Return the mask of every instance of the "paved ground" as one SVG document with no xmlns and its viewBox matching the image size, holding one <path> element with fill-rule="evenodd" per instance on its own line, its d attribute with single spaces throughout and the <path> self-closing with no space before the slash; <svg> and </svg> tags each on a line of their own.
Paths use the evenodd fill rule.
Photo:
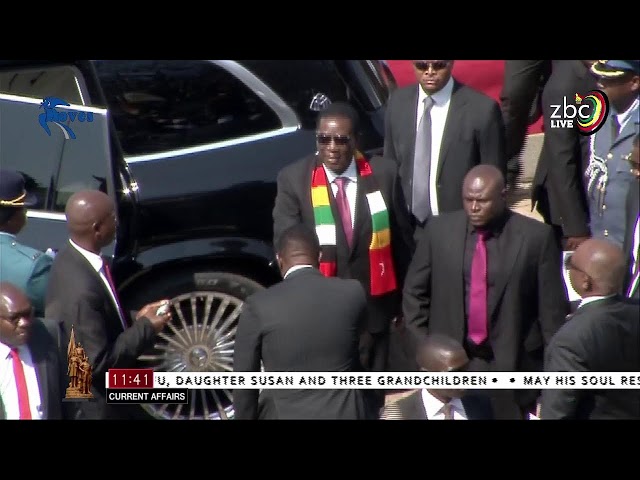
<svg viewBox="0 0 640 480">
<path fill-rule="evenodd" d="M 522 157 L 522 173 L 516 189 L 510 197 L 509 202 L 512 209 L 524 215 L 541 220 L 540 214 L 531 211 L 530 193 L 531 185 L 535 170 L 542 146 L 543 134 L 529 135 Z M 403 392 L 394 392 L 387 395 L 386 402 L 388 403 L 396 401 L 409 393 L 413 390 Z"/>
</svg>

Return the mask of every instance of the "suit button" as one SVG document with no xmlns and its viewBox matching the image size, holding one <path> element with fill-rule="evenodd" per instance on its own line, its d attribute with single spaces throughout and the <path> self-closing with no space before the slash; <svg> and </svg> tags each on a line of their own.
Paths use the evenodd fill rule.
<svg viewBox="0 0 640 480">
<path fill-rule="evenodd" d="M 607 159 L 611 159 L 613 158 L 613 154 L 611 153 L 610 152 L 607 156 Z"/>
<path fill-rule="evenodd" d="M 16 242 L 12 242 L 11 245 L 12 246 L 16 246 Z"/>
<path fill-rule="evenodd" d="M 608 230 L 604 230 L 604 236 L 608 236 L 609 232 L 608 234 Z"/>
<path fill-rule="evenodd" d="M 606 205 L 603 205 L 602 208 L 602 210 L 606 210 Z"/>
</svg>

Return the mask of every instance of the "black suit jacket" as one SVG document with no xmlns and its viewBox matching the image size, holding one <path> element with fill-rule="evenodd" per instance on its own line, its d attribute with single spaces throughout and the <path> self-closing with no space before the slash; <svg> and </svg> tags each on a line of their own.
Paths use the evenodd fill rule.
<svg viewBox="0 0 640 480">
<path fill-rule="evenodd" d="M 544 370 L 552 372 L 638 372 L 640 368 L 640 306 L 637 301 L 625 300 L 619 297 L 614 297 L 596 301 L 580 307 L 567 323 L 559 330 L 552 340 L 546 352 Z M 640 419 L 640 390 L 559 390 L 545 389 L 542 396 L 541 419 Z"/>
<path fill-rule="evenodd" d="M 340 221 L 336 221 L 337 276 L 341 278 L 351 278 L 359 280 L 367 293 L 369 311 L 367 330 L 372 333 L 384 331 L 389 327 L 391 319 L 400 313 L 400 301 L 403 282 L 413 249 L 412 229 L 407 211 L 405 207 L 394 162 L 381 157 L 373 157 L 370 161 L 371 168 L 386 204 L 390 219 L 391 241 L 397 281 L 399 287 L 396 292 L 374 297 L 370 296 L 369 249 L 372 233 L 371 215 L 365 194 L 361 187 L 357 189 L 354 229 L 354 242 L 351 250 L 346 241 L 346 237 Z M 311 183 L 312 173 L 317 164 L 317 156 L 310 156 L 283 169 L 278 176 L 277 185 L 277 194 L 273 211 L 274 229 L 274 243 L 277 244 L 280 235 L 288 228 L 300 222 L 314 229 L 315 225 L 311 196 Z M 334 219 L 340 218 L 335 202 L 334 195 L 329 196 Z"/>
<path fill-rule="evenodd" d="M 568 307 L 561 271 L 561 258 L 551 227 L 535 220 L 510 211 L 498 240 L 500 255 L 498 273 L 488 301 L 489 321 L 489 340 L 495 357 L 489 369 L 496 371 L 541 371 L 543 358 L 543 348 L 564 322 Z M 437 333 L 448 335 L 464 345 L 467 333 L 465 310 L 463 264 L 465 241 L 468 224 L 465 211 L 458 211 L 434 217 L 428 221 L 420 238 L 406 278 L 403 300 L 404 317 L 408 327 L 419 336 Z"/>
<path fill-rule="evenodd" d="M 76 342 L 82 344 L 92 366 L 92 393 L 96 401 L 86 402 L 65 402 L 65 417 L 76 419 L 109 419 L 125 417 L 129 409 L 105 404 L 105 375 L 109 368 L 135 368 L 138 355 L 151 346 L 156 334 L 148 318 L 136 321 L 124 331 L 115 306 L 104 283 L 85 257 L 69 244 L 56 255 L 53 263 L 46 298 L 46 318 L 60 321 L 61 327 L 64 367 L 66 373 L 67 359 L 66 351 L 72 327 L 74 328 Z"/>
<path fill-rule="evenodd" d="M 596 87 L 596 80 L 580 60 L 559 60 L 553 62 L 553 70 L 543 92 L 543 111 L 545 130 L 543 146 L 534 177 L 532 192 L 532 205 L 539 201 L 538 208 L 547 222 L 562 227 L 564 237 L 589 235 L 589 216 L 583 177 L 588 161 L 588 138 L 580 135 L 576 125 L 571 129 L 555 129 L 550 127 L 551 117 L 555 109 L 551 105 L 563 105 L 563 98 L 567 97 L 567 103 L 573 104 L 573 98 L 576 93 L 585 94 Z M 558 114 L 562 115 L 562 106 Z"/>
<path fill-rule="evenodd" d="M 252 295 L 244 303 L 235 339 L 234 372 L 258 372 L 262 363 L 266 372 L 346 372 L 359 370 L 359 356 L 358 349 L 359 333 L 366 314 L 366 298 L 362 287 L 358 281 L 324 277 L 317 269 L 306 268 L 292 273 L 284 280 L 268 289 Z M 366 419 L 364 390 L 336 390 L 320 389 L 298 390 L 246 390 L 235 389 L 233 397 L 235 419 Z"/>
<path fill-rule="evenodd" d="M 428 420 L 421 394 L 421 390 L 417 390 L 409 395 L 398 400 L 398 401 L 387 404 L 384 408 L 381 418 L 387 420 Z M 468 420 L 490 420 L 494 418 L 493 411 L 490 400 L 485 397 L 473 395 L 464 395 L 461 399 Z"/>
<path fill-rule="evenodd" d="M 623 295 L 626 295 L 631 281 L 631 270 L 634 260 L 634 253 L 632 250 L 634 246 L 634 236 L 636 223 L 640 209 L 640 183 L 634 182 L 630 187 L 626 201 L 626 225 L 624 242 L 623 247 L 627 260 L 627 267 L 625 271 L 625 275 L 623 291 Z M 632 298 L 640 299 L 640 285 L 634 291 Z"/>
<path fill-rule="evenodd" d="M 485 95 L 455 81 L 450 103 L 441 145 L 437 174 L 437 193 L 439 212 L 453 211 L 462 208 L 461 190 L 465 175 L 473 167 L 479 164 L 491 164 L 496 166 L 506 175 L 505 135 L 502 115 L 497 102 Z M 399 166 L 399 173 L 407 207 L 411 211 L 413 164 L 415 148 L 418 93 L 419 85 L 412 85 L 395 90 L 388 100 L 385 122 L 384 156 L 396 161 Z"/>
<path fill-rule="evenodd" d="M 34 318 L 28 345 L 36 372 L 43 411 L 43 419 L 54 420 L 62 418 L 62 399 L 64 395 L 60 388 L 62 374 L 58 354 L 56 342 L 40 319 Z M 5 419 L 6 413 L 0 397 L 0 420 Z"/>
</svg>

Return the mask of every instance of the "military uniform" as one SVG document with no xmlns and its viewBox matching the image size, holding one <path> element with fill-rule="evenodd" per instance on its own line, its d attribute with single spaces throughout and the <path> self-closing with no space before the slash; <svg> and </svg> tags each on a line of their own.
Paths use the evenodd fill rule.
<svg viewBox="0 0 640 480">
<path fill-rule="evenodd" d="M 40 251 L 19 243 L 14 235 L 20 227 L 9 228 L 8 223 L 0 226 L 0 281 L 12 283 L 26 294 L 35 310 L 35 315 L 39 317 L 44 316 L 44 304 L 48 278 L 53 258 Z M 14 171 L 2 169 L 0 173 L 0 206 L 5 212 L 14 209 L 23 209 L 35 204 L 35 198 L 25 190 L 24 179 L 20 173 Z M 8 231 L 2 231 L 3 226 Z"/>
<path fill-rule="evenodd" d="M 638 132 L 638 126 L 636 120 L 639 114 L 639 101 L 637 97 L 634 102 L 623 118 L 611 107 L 611 111 L 604 124 L 590 139 L 591 147 L 588 167 L 585 173 L 585 182 L 587 186 L 589 208 L 590 212 L 590 229 L 593 237 L 610 240 L 622 248 L 625 236 L 626 224 L 626 200 L 631 184 L 636 181 L 625 158 L 631 152 L 633 139 Z M 610 64 L 623 61 L 605 61 Z M 620 126 L 615 125 L 616 120 Z M 595 74 L 599 72 L 594 69 Z"/>
<path fill-rule="evenodd" d="M 44 316 L 44 301 L 49 273 L 53 259 L 49 256 L 38 250 L 18 243 L 15 236 L 0 231 L 0 281 L 10 282 L 25 292 L 35 310 L 35 315 L 39 317 Z"/>
</svg>

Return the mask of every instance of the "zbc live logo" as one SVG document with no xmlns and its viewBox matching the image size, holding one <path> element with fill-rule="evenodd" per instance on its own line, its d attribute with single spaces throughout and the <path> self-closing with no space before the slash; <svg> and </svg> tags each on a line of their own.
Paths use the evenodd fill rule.
<svg viewBox="0 0 640 480">
<path fill-rule="evenodd" d="M 76 121 L 81 122 L 93 122 L 93 113 L 80 111 L 70 110 L 60 111 L 56 110 L 56 106 L 70 106 L 70 104 L 59 98 L 50 96 L 43 99 L 39 107 L 44 109 L 44 113 L 39 114 L 39 123 L 48 135 L 51 136 L 51 132 L 48 123 L 52 123 L 58 126 L 63 132 L 65 139 L 76 139 L 76 135 L 69 124 Z"/>
<path fill-rule="evenodd" d="M 562 105 L 551 105 L 553 111 L 550 117 L 550 128 L 554 129 L 565 128 L 574 128 L 574 120 L 576 121 L 578 130 L 581 135 L 588 136 L 593 134 L 599 130 L 605 122 L 609 112 L 609 102 L 605 93 L 599 90 L 592 90 L 585 96 L 581 96 L 576 92 L 573 104 L 569 103 L 564 95 Z"/>
</svg>

